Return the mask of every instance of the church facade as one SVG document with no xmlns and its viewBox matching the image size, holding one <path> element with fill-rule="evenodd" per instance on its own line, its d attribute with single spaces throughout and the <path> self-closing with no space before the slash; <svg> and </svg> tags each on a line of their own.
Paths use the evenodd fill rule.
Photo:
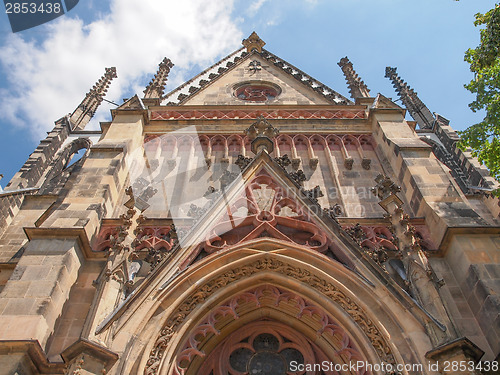
<svg viewBox="0 0 500 375">
<path fill-rule="evenodd" d="M 101 131 L 85 130 L 117 72 L 110 67 L 73 113 L 60 119 L 0 195 L 0 374 L 142 374 L 146 375 L 343 374 L 371 375 L 454 374 L 497 374 L 500 348 L 500 201 L 490 193 L 499 186 L 470 154 L 457 148 L 458 137 L 445 118 L 430 111 L 393 68 L 386 68 L 386 77 L 391 80 L 405 108 L 381 94 L 372 95 L 346 56 L 339 63 L 352 97 L 345 97 L 262 47 L 266 44 L 253 32 L 240 48 L 169 93 L 163 93 L 172 62 L 165 58 L 145 90 L 111 111 L 112 120 L 101 124 Z M 407 110 L 415 121 L 404 120 Z"/>
</svg>

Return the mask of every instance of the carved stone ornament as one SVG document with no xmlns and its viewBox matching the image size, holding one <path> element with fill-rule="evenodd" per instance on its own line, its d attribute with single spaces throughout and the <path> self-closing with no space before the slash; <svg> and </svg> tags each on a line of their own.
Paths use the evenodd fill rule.
<svg viewBox="0 0 500 375">
<path fill-rule="evenodd" d="M 290 173 L 289 176 L 296 182 L 300 185 L 302 185 L 305 180 L 306 182 L 306 176 L 302 170 L 300 169 L 295 172 Z"/>
<path fill-rule="evenodd" d="M 245 130 L 245 133 L 251 141 L 251 150 L 256 154 L 261 151 L 267 151 L 267 153 L 271 153 L 274 149 L 274 143 L 272 139 L 279 134 L 279 130 L 273 127 L 263 116 L 259 116 L 256 122 L 253 123 L 249 128 Z"/>
<path fill-rule="evenodd" d="M 270 271 L 282 274 L 292 278 L 298 282 L 307 284 L 340 306 L 351 318 L 366 335 L 381 360 L 396 367 L 396 361 L 386 337 L 382 333 L 375 323 L 370 319 L 359 305 L 333 284 L 316 276 L 312 276 L 309 271 L 274 259 L 266 258 L 225 272 L 199 286 L 185 299 L 181 302 L 167 320 L 156 339 L 154 346 L 150 353 L 144 371 L 144 375 L 155 375 L 159 373 L 161 362 L 172 338 L 180 327 L 184 324 L 195 307 L 202 305 L 211 295 L 229 284 L 261 272 Z"/>
<path fill-rule="evenodd" d="M 148 85 L 144 91 L 144 98 L 162 98 L 164 93 L 165 86 L 170 70 L 174 65 L 169 58 L 164 58 L 162 62 L 159 65 L 158 71 L 154 77 Z"/>
<path fill-rule="evenodd" d="M 190 207 L 189 212 L 188 210 L 187 216 L 192 217 L 195 219 L 199 219 L 207 210 L 208 209 L 204 208 L 198 206 L 194 204 L 191 204 Z"/>
<path fill-rule="evenodd" d="M 344 165 L 348 170 L 352 170 L 353 165 L 354 161 L 353 158 L 349 158 L 351 157 L 344 159 Z"/>
<path fill-rule="evenodd" d="M 337 217 L 341 216 L 343 212 L 342 207 L 340 204 L 336 203 L 335 205 L 328 207 L 330 208 L 325 208 L 323 209 L 324 213 L 328 215 L 328 216 L 336 221 L 337 221 Z"/>
<path fill-rule="evenodd" d="M 212 218 L 213 222 L 212 233 L 199 245 L 201 249 L 210 254 L 236 244 L 253 240 L 260 237 L 268 237 L 275 238 L 292 243 L 306 245 L 312 250 L 324 252 L 328 249 L 328 237 L 311 219 L 302 205 L 291 195 L 289 190 L 284 188 L 263 171 L 251 180 L 245 189 L 240 191 L 240 196 L 227 205 L 227 213 L 218 218 Z"/>
<path fill-rule="evenodd" d="M 363 248 L 366 254 L 376 263 L 383 269 L 385 270 L 385 268 L 384 264 L 389 258 L 387 251 L 382 247 L 371 248 Z"/>
<path fill-rule="evenodd" d="M 261 64 L 258 60 L 254 60 L 249 63 L 249 71 L 256 73 L 256 72 L 261 70 L 262 69 Z"/>
<path fill-rule="evenodd" d="M 246 157 L 240 154 L 240 156 L 239 154 L 235 163 L 241 170 L 244 170 L 250 163 L 253 159 L 248 157 Z"/>
<path fill-rule="evenodd" d="M 225 170 L 222 174 L 219 179 L 220 181 L 221 189 L 225 190 L 239 175 L 239 173 L 231 172 L 230 172 L 227 170 Z"/>
<path fill-rule="evenodd" d="M 355 98 L 369 97 L 369 93 L 370 91 L 366 85 L 361 79 L 355 71 L 352 64 L 347 57 L 342 58 L 338 63 L 343 72 L 348 85 L 350 93 L 351 93 L 351 97 Z"/>
<path fill-rule="evenodd" d="M 363 168 L 363 169 L 368 170 L 370 170 L 371 166 L 371 159 L 365 158 L 363 158 L 361 164 Z"/>
<path fill-rule="evenodd" d="M 318 198 L 324 196 L 323 191 L 322 193 L 321 189 L 319 185 L 312 189 L 306 190 L 304 190 L 304 194 L 315 203 L 318 203 Z"/>
<path fill-rule="evenodd" d="M 110 68 L 105 68 L 105 73 L 86 95 L 86 96 L 80 104 L 70 116 L 70 122 L 73 130 L 83 130 L 87 124 L 94 115 L 104 98 L 112 80 L 112 79 L 117 78 L 117 74 L 115 66 Z"/>
<path fill-rule="evenodd" d="M 366 239 L 366 235 L 364 231 L 359 223 L 357 223 L 357 224 L 351 227 L 345 229 L 346 233 L 353 238 L 355 242 L 361 245 L 362 241 Z"/>
<path fill-rule="evenodd" d="M 134 208 L 135 200 L 133 192 L 132 187 L 125 188 L 125 193 L 130 197 L 124 204 L 128 209 L 126 213 L 119 216 L 123 224 L 117 226 L 115 231 L 110 236 L 110 259 L 112 254 L 116 255 L 126 248 L 124 242 L 127 236 L 132 225 L 132 219 L 136 212 Z"/>
<path fill-rule="evenodd" d="M 203 196 L 205 198 L 212 202 L 214 202 L 222 193 L 221 191 L 212 186 L 209 186 Z"/>
<path fill-rule="evenodd" d="M 316 158 L 312 158 L 309 160 L 309 164 L 311 169 L 316 169 L 319 162 L 319 160 L 316 156 Z"/>
<path fill-rule="evenodd" d="M 137 259 L 143 260 L 149 263 L 151 271 L 171 252 L 178 243 L 178 237 L 175 226 L 174 224 L 160 227 L 144 226 L 141 224 L 145 221 L 140 217 L 137 221 L 139 225 L 134 231 L 135 237 L 131 245 L 133 249 L 130 259 L 136 260 Z"/>
<path fill-rule="evenodd" d="M 397 73 L 397 68 L 387 67 L 385 77 L 391 80 L 396 91 L 400 97 L 402 102 L 410 114 L 422 129 L 432 129 L 435 119 L 434 115 L 430 111 L 420 99 L 417 94 Z"/>
<path fill-rule="evenodd" d="M 266 137 L 271 139 L 275 137 L 279 134 L 279 130 L 275 128 L 263 117 L 259 116 L 256 122 L 253 123 L 249 128 L 245 130 L 245 133 L 250 140 L 254 140 L 258 137 Z"/>
<path fill-rule="evenodd" d="M 449 322 L 449 317 L 445 307 L 442 303 L 437 289 L 442 285 L 442 281 L 438 279 L 429 262 L 427 257 L 420 244 L 420 238 L 417 234 L 416 229 L 410 222 L 410 217 L 402 210 L 403 202 L 397 197 L 396 193 L 400 191 L 400 187 L 396 185 L 386 176 L 378 175 L 375 180 L 377 184 L 372 190 L 381 200 L 380 204 L 388 214 L 384 216 L 391 221 L 391 230 L 396 238 L 400 249 L 400 255 L 406 275 L 410 294 L 414 297 L 428 313 L 440 322 L 441 326 L 437 325 L 430 325 L 426 327 L 430 338 L 434 345 L 442 343 L 451 338 L 450 331 L 446 329 L 446 325 L 442 326 L 443 323 Z"/>
<path fill-rule="evenodd" d="M 218 336 L 222 332 L 217 328 L 219 321 L 223 320 L 226 326 L 228 319 L 235 320 L 240 318 L 241 312 L 248 313 L 249 309 L 257 309 L 268 306 L 272 307 L 285 306 L 284 310 L 293 317 L 300 320 L 306 316 L 308 320 L 313 319 L 316 324 L 318 336 L 330 337 L 340 344 L 336 349 L 339 356 L 346 355 L 352 360 L 365 360 L 348 334 L 323 308 L 300 296 L 291 291 L 285 290 L 266 284 L 253 289 L 244 291 L 211 310 L 207 317 L 195 328 L 191 331 L 191 335 L 186 339 L 182 350 L 176 357 L 176 370 L 181 375 L 185 374 L 194 357 L 206 357 L 203 347 L 212 335 Z M 240 346 L 232 344 L 231 348 L 233 353 L 238 346 L 242 349 L 248 348 L 248 342 Z M 306 363 L 314 363 L 314 355 L 310 355 Z M 284 341 L 286 347 L 290 347 L 290 341 Z M 266 320 L 265 325 L 274 326 Z M 297 336 L 298 332 L 292 330 L 292 334 Z M 249 326 L 259 325 L 258 321 Z M 243 370 L 249 366 L 244 366 L 239 369 Z M 225 369 L 221 373 L 230 372 Z M 296 345 L 299 350 L 304 349 Z M 202 373 L 208 373 L 205 369 Z"/>
<path fill-rule="evenodd" d="M 383 200 L 392 194 L 395 194 L 401 191 L 401 187 L 397 185 L 392 181 L 390 177 L 380 174 L 375 178 L 376 186 L 370 190 L 381 200 Z"/>
<path fill-rule="evenodd" d="M 276 163 L 280 165 L 282 168 L 286 170 L 286 169 L 292 162 L 287 154 L 285 154 L 283 155 L 275 158 Z"/>
</svg>

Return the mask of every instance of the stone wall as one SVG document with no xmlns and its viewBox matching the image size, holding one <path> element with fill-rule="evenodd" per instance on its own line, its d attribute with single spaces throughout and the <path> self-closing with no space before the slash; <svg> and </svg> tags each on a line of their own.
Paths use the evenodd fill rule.
<svg viewBox="0 0 500 375">
<path fill-rule="evenodd" d="M 488 357 L 491 361 L 500 351 L 500 240 L 498 235 L 482 235 L 466 234 L 454 236 L 447 254 L 445 258 L 456 280 L 456 285 L 451 281 L 450 287 L 455 287 L 454 291 L 458 293 L 457 287 L 459 287 L 464 299 L 459 298 L 456 303 L 459 309 L 465 312 L 471 311 L 481 330 L 471 334 L 471 339 L 476 341 L 478 345 L 486 340 L 491 350 Z M 481 347 L 485 347 L 484 343 Z"/>
</svg>

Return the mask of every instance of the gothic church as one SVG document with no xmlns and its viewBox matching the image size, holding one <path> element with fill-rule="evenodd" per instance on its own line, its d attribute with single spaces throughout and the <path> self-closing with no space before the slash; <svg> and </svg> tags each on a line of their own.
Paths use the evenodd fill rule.
<svg viewBox="0 0 500 375">
<path fill-rule="evenodd" d="M 500 343 L 500 201 L 490 193 L 499 186 L 475 158 L 457 148 L 458 137 L 444 117 L 432 113 L 392 67 L 385 69 L 405 107 L 380 94 L 372 95 L 346 56 L 339 61 L 352 98 L 347 98 L 270 52 L 256 33 L 251 33 L 240 48 L 166 95 L 165 86 L 173 62 L 165 58 L 144 92 L 129 99 L 111 112 L 111 122 L 102 122 L 100 131 L 85 130 L 117 72 L 109 67 L 74 112 L 60 119 L 0 195 L 0 373 L 25 375 L 86 374 L 198 375 L 293 374 L 379 375 L 498 374 Z M 415 121 L 404 120 L 407 111 Z"/>
</svg>

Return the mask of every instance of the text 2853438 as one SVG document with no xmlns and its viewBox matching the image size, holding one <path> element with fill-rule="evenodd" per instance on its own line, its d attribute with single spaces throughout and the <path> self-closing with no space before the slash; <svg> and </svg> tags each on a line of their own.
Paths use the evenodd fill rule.
<svg viewBox="0 0 500 375">
<path fill-rule="evenodd" d="M 33 14 L 40 13 L 38 14 L 49 13 L 47 14 L 53 13 L 57 14 L 63 12 L 63 10 L 60 3 L 56 2 L 44 2 L 40 3 L 28 2 L 8 2 L 5 3 L 6 13 L 9 14 Z"/>
</svg>

